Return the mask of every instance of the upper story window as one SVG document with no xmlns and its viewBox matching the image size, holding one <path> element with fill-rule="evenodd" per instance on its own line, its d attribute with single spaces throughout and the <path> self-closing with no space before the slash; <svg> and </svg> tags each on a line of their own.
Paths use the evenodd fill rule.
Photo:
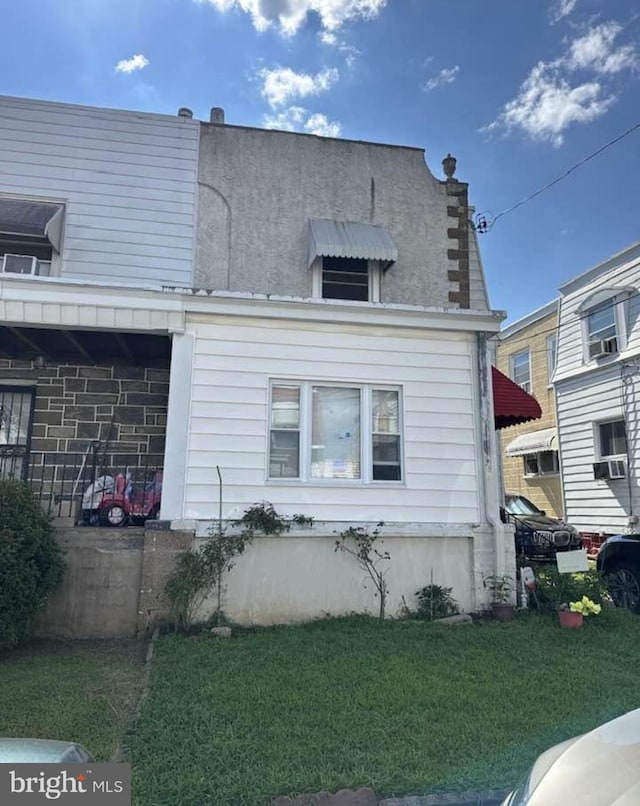
<svg viewBox="0 0 640 806">
<path fill-rule="evenodd" d="M 526 392 L 531 393 L 531 378 L 530 351 L 527 349 L 514 354 L 510 358 L 510 375 L 512 380 L 523 388 Z"/>
<path fill-rule="evenodd" d="M 402 481 L 402 437 L 400 415 L 400 390 L 396 388 L 374 387 L 367 385 L 338 385 L 326 383 L 277 381 L 271 385 L 268 477 L 275 480 L 285 479 L 311 482 L 323 480 L 348 480 L 366 483 L 378 481 Z"/>
<path fill-rule="evenodd" d="M 601 356 L 618 352 L 618 334 L 615 305 L 611 300 L 593 309 L 586 317 L 586 324 L 589 354 L 589 358 L 596 358 Z"/>
<path fill-rule="evenodd" d="M 353 222 L 341 222 L 328 219 L 310 219 L 309 264 L 313 271 L 312 294 L 313 298 L 377 302 L 381 299 L 381 276 L 397 259 L 397 249 L 387 230 L 383 226 Z"/>
<path fill-rule="evenodd" d="M 23 199 L 0 197 L 0 273 L 18 275 L 50 275 L 53 258 L 60 252 L 64 209 L 62 204 L 30 199 Z"/>
<path fill-rule="evenodd" d="M 578 309 L 582 319 L 582 324 L 584 344 L 584 361 L 588 362 L 597 359 L 617 354 L 624 349 L 626 342 L 626 313 L 629 297 L 636 292 L 632 287 L 614 287 L 602 289 L 588 296 Z"/>
<path fill-rule="evenodd" d="M 618 419 L 609 421 L 597 423 L 597 436 L 599 459 L 608 459 L 614 457 L 626 456 L 627 452 L 627 443 L 625 423 L 623 419 Z"/>
<path fill-rule="evenodd" d="M 550 382 L 556 367 L 557 361 L 557 334 L 554 333 L 547 337 L 547 357 L 548 381 Z"/>
</svg>

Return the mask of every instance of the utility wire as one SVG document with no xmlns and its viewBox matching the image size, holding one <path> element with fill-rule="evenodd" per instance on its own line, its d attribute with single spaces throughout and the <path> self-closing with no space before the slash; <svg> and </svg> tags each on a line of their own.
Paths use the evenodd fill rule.
<svg viewBox="0 0 640 806">
<path fill-rule="evenodd" d="M 475 229 L 481 234 L 489 232 L 500 218 L 512 212 L 535 198 L 564 179 L 580 167 L 629 135 L 640 128 L 640 121 L 632 126 L 622 134 L 605 144 L 573 165 L 553 180 L 547 184 L 503 211 L 502 211 L 492 218 L 490 213 L 480 213 L 475 215 Z"/>
</svg>

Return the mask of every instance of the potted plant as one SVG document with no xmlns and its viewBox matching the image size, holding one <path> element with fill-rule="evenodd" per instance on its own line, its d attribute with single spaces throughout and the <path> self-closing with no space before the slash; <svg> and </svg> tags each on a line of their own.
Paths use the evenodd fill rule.
<svg viewBox="0 0 640 806">
<path fill-rule="evenodd" d="M 508 621 L 513 619 L 515 614 L 515 605 L 510 602 L 511 596 L 514 589 L 514 582 L 512 577 L 508 574 L 500 575 L 495 574 L 484 576 L 484 586 L 489 589 L 492 595 L 492 605 L 491 609 L 493 617 L 500 621 Z"/>
<path fill-rule="evenodd" d="M 559 619 L 561 627 L 572 628 L 578 628 L 583 626 L 584 617 L 591 615 L 598 615 L 601 611 L 601 605 L 595 603 L 585 595 L 581 600 L 568 603 L 562 603 L 559 608 Z"/>
</svg>

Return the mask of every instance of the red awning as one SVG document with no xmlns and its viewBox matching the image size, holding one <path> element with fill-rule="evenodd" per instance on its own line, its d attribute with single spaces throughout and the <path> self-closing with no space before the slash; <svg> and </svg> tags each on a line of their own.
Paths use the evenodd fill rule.
<svg viewBox="0 0 640 806">
<path fill-rule="evenodd" d="M 499 429 L 541 418 L 542 413 L 540 406 L 534 397 L 529 394 L 496 368 L 492 366 L 492 380 L 494 403 L 494 412 L 495 428 Z"/>
</svg>

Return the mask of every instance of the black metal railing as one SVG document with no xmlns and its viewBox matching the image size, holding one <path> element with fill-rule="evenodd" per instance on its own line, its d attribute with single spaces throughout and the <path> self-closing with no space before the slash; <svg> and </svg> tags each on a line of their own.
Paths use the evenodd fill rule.
<svg viewBox="0 0 640 806">
<path fill-rule="evenodd" d="M 96 452 L 79 453 L 40 453 L 31 455 L 26 479 L 44 509 L 55 518 L 71 518 L 75 524 L 116 526 L 139 523 L 159 515 L 162 486 L 162 456 L 153 454 L 126 457 L 127 461 L 123 461 L 116 455 L 100 455 Z"/>
</svg>

